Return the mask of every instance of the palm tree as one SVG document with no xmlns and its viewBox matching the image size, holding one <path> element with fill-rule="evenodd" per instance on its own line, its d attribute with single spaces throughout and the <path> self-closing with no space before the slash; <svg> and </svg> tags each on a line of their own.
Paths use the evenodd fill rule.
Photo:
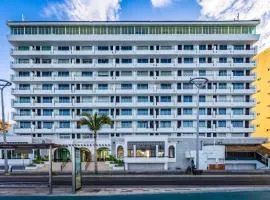
<svg viewBox="0 0 270 200">
<path fill-rule="evenodd" d="M 101 129 L 103 125 L 108 124 L 108 125 L 112 124 L 112 120 L 108 116 L 104 115 L 99 115 L 96 113 L 93 114 L 93 115 L 85 113 L 86 114 L 82 114 L 82 119 L 81 117 L 80 124 L 83 125 L 87 125 L 90 131 L 92 131 L 94 140 L 94 164 L 95 174 L 99 173 L 98 172 L 97 157 L 97 132 Z"/>
</svg>

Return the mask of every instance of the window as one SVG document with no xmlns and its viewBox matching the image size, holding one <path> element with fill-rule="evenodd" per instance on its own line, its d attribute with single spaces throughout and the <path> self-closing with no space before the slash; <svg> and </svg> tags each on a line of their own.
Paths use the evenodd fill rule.
<svg viewBox="0 0 270 200">
<path fill-rule="evenodd" d="M 109 109 L 98 109 L 98 115 L 104 115 L 108 116 L 109 114 Z"/>
<path fill-rule="evenodd" d="M 227 83 L 219 83 L 218 88 L 219 89 L 227 89 Z"/>
<path fill-rule="evenodd" d="M 201 128 L 205 128 L 206 126 L 206 125 L 205 121 L 199 121 L 199 127 Z"/>
<path fill-rule="evenodd" d="M 59 102 L 62 103 L 70 103 L 70 98 L 68 97 L 59 97 Z"/>
<path fill-rule="evenodd" d="M 206 50 L 206 45 L 199 45 L 199 50 Z"/>
<path fill-rule="evenodd" d="M 244 45 L 234 45 L 234 50 L 244 50 Z"/>
<path fill-rule="evenodd" d="M 132 109 L 121 109 L 121 115 L 126 116 L 128 116 L 132 115 Z"/>
<path fill-rule="evenodd" d="M 205 96 L 201 96 L 200 94 L 199 98 L 199 102 L 206 102 L 206 97 Z"/>
<path fill-rule="evenodd" d="M 121 127 L 124 128 L 132 128 L 132 122 L 130 121 L 122 121 L 121 123 Z"/>
<path fill-rule="evenodd" d="M 137 128 L 148 128 L 148 122 L 146 121 L 138 121 L 137 124 Z"/>
<path fill-rule="evenodd" d="M 221 50 L 227 50 L 227 45 L 220 45 L 219 48 Z"/>
<path fill-rule="evenodd" d="M 58 46 L 58 51 L 69 51 L 69 46 Z"/>
<path fill-rule="evenodd" d="M 122 96 L 121 99 L 121 103 L 132 103 L 132 97 L 130 96 Z"/>
<path fill-rule="evenodd" d="M 132 84 L 121 84 L 121 89 L 124 90 L 131 90 L 132 88 Z"/>
<path fill-rule="evenodd" d="M 98 46 L 98 51 L 108 51 L 109 50 L 109 46 Z"/>
<path fill-rule="evenodd" d="M 70 114 L 70 110 L 68 109 L 60 109 L 59 111 L 59 115 L 62 116 L 69 116 Z"/>
<path fill-rule="evenodd" d="M 85 64 L 91 64 L 92 63 L 92 59 L 82 59 L 82 63 Z"/>
<path fill-rule="evenodd" d="M 148 84 L 137 84 L 137 89 L 139 90 L 148 89 Z"/>
<path fill-rule="evenodd" d="M 189 83 L 183 83 L 183 89 L 193 89 L 193 84 Z"/>
<path fill-rule="evenodd" d="M 53 97 L 43 97 L 43 103 L 52 103 L 52 101 Z"/>
<path fill-rule="evenodd" d="M 20 98 L 19 102 L 22 103 L 30 103 L 30 97 L 20 97 Z"/>
<path fill-rule="evenodd" d="M 244 63 L 244 58 L 240 57 L 236 57 L 238 58 L 233 58 L 233 62 L 236 63 Z"/>
<path fill-rule="evenodd" d="M 171 115 L 171 109 L 166 109 L 168 108 L 164 109 L 160 109 L 160 115 Z"/>
<path fill-rule="evenodd" d="M 160 98 L 160 102 L 171 102 L 171 96 L 161 96 Z"/>
<path fill-rule="evenodd" d="M 98 77 L 108 77 L 109 75 L 109 71 L 98 71 Z"/>
<path fill-rule="evenodd" d="M 184 48 L 182 49 L 187 50 L 193 50 L 193 45 L 184 45 Z"/>
<path fill-rule="evenodd" d="M 131 51 L 132 50 L 132 46 L 121 46 L 121 50 L 124 51 Z"/>
<path fill-rule="evenodd" d="M 59 84 L 58 89 L 61 90 L 69 90 L 70 89 L 69 84 Z"/>
<path fill-rule="evenodd" d="M 61 71 L 63 72 L 58 72 L 58 76 L 61 77 L 68 77 L 69 76 L 69 72 L 67 71 Z"/>
<path fill-rule="evenodd" d="M 193 63 L 193 58 L 184 58 L 184 63 Z"/>
<path fill-rule="evenodd" d="M 183 98 L 183 102 L 192 102 L 192 96 L 184 96 Z"/>
<path fill-rule="evenodd" d="M 206 70 L 199 70 L 199 76 L 206 76 Z"/>
<path fill-rule="evenodd" d="M 98 89 L 101 90 L 108 90 L 108 84 L 98 84 Z"/>
<path fill-rule="evenodd" d="M 171 128 L 171 121 L 160 121 L 160 128 Z"/>
<path fill-rule="evenodd" d="M 144 108 L 142 109 L 138 109 L 137 111 L 137 115 L 148 115 L 148 109 Z"/>
<path fill-rule="evenodd" d="M 53 125 L 53 122 L 43 122 L 43 128 L 46 129 L 52 129 Z"/>
<path fill-rule="evenodd" d="M 227 63 L 227 58 L 225 57 L 220 57 L 219 59 L 219 63 Z"/>
<path fill-rule="evenodd" d="M 148 76 L 148 71 L 137 71 L 137 76 Z"/>
<path fill-rule="evenodd" d="M 160 61 L 160 63 L 164 64 L 167 63 L 171 63 L 171 59 L 167 58 L 161 58 Z"/>
<path fill-rule="evenodd" d="M 161 84 L 160 85 L 160 89 L 171 89 L 171 84 L 165 83 Z"/>
<path fill-rule="evenodd" d="M 82 73 L 82 77 L 91 77 L 93 74 L 92 70 L 91 72 L 83 71 Z"/>
<path fill-rule="evenodd" d="M 30 116 L 31 114 L 31 113 L 30 109 L 20 109 L 20 116 Z"/>
<path fill-rule="evenodd" d="M 202 57 L 204 58 L 199 58 L 199 63 L 206 63 L 206 58 Z"/>
<path fill-rule="evenodd" d="M 19 77 L 29 77 L 30 76 L 30 72 L 19 72 Z"/>
<path fill-rule="evenodd" d="M 31 122 L 21 121 L 20 124 L 20 128 L 24 129 L 29 128 L 31 128 Z"/>
<path fill-rule="evenodd" d="M 53 112 L 53 109 L 43 109 L 43 116 L 52 116 Z"/>
<path fill-rule="evenodd" d="M 233 89 L 244 89 L 244 84 L 242 83 L 232 83 L 233 85 Z"/>
<path fill-rule="evenodd" d="M 131 59 L 123 58 L 125 59 L 121 59 L 121 63 L 125 64 L 129 64 L 132 63 L 132 59 Z"/>
<path fill-rule="evenodd" d="M 60 121 L 59 124 L 59 128 L 70 128 L 70 122 L 64 121 Z"/>
<path fill-rule="evenodd" d="M 232 121 L 231 124 L 232 122 L 232 127 L 235 128 L 242 128 L 243 126 L 243 121 L 235 120 L 237 121 Z"/>
<path fill-rule="evenodd" d="M 226 121 L 225 120 L 221 120 L 219 121 L 218 122 L 218 127 L 222 128 L 226 128 Z"/>
<path fill-rule="evenodd" d="M 42 77 L 51 77 L 52 76 L 52 72 L 42 72 Z"/>
<path fill-rule="evenodd" d="M 148 102 L 148 96 L 138 96 L 137 98 L 138 102 Z"/>
<path fill-rule="evenodd" d="M 218 110 L 218 114 L 221 115 L 226 115 L 226 108 L 219 108 Z"/>
<path fill-rule="evenodd" d="M 199 108 L 199 115 L 206 115 L 206 109 L 204 108 Z"/>
<path fill-rule="evenodd" d="M 232 108 L 232 111 L 233 115 L 243 115 L 244 113 L 243 108 Z"/>
<path fill-rule="evenodd" d="M 242 70 L 232 70 L 233 74 L 233 76 L 244 76 L 244 71 Z"/>
<path fill-rule="evenodd" d="M 19 84 L 19 90 L 30 90 L 30 84 Z"/>
<path fill-rule="evenodd" d="M 184 120 L 183 123 L 183 127 L 187 128 L 192 127 L 193 127 L 193 121 L 189 120 Z"/>
<path fill-rule="evenodd" d="M 183 115 L 192 115 L 192 108 L 183 108 Z"/>
<path fill-rule="evenodd" d="M 219 70 L 219 76 L 227 76 L 227 70 Z"/>
<path fill-rule="evenodd" d="M 108 64 L 109 63 L 109 59 L 98 59 L 98 64 Z"/>
<path fill-rule="evenodd" d="M 169 146 L 169 151 L 168 149 L 169 153 L 168 151 L 169 157 L 170 158 L 175 158 L 175 147 L 173 146 Z"/>
<path fill-rule="evenodd" d="M 137 62 L 140 63 L 148 63 L 148 59 L 146 58 L 140 58 L 142 59 L 138 59 Z"/>
</svg>

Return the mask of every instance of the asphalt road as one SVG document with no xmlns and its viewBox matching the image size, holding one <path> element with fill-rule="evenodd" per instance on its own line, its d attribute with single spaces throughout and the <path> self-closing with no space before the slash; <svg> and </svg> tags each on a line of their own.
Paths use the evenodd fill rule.
<svg viewBox="0 0 270 200">
<path fill-rule="evenodd" d="M 166 186 L 170 185 L 183 186 L 230 186 L 263 185 L 270 185 L 270 175 L 208 175 L 194 176 L 172 175 L 161 176 L 155 175 L 102 175 L 104 176 L 85 175 L 82 179 L 83 185 L 92 186 L 127 186 L 160 185 Z M 27 187 L 29 185 L 33 185 L 40 186 L 48 184 L 48 176 L 42 175 L 28 175 L 26 176 L 22 175 L 18 175 L 14 176 L 11 175 L 7 176 L 0 176 L 0 186 L 3 187 L 10 185 L 18 185 Z M 53 177 L 53 185 L 66 186 L 71 184 L 71 175 L 58 175 Z"/>
</svg>

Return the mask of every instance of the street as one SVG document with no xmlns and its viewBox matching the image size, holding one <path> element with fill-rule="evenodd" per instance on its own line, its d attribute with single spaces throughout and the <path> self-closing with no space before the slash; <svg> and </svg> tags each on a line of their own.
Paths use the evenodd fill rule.
<svg viewBox="0 0 270 200">
<path fill-rule="evenodd" d="M 166 186 L 170 185 L 185 186 L 233 186 L 256 185 L 270 185 L 270 175 L 208 175 L 196 176 L 174 175 L 84 175 L 82 178 L 83 185 L 92 186 L 127 186 L 158 185 L 162 185 Z M 33 185 L 48 185 L 48 175 L 10 175 L 6 176 L 2 175 L 0 177 L 0 186 L 3 187 L 10 185 L 14 185 L 18 184 L 22 186 Z M 54 175 L 53 178 L 53 185 L 64 186 L 71 185 L 71 175 Z"/>
</svg>

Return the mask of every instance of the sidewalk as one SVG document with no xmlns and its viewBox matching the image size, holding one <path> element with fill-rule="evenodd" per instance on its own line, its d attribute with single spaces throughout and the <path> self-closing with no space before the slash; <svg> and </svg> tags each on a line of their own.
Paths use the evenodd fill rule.
<svg viewBox="0 0 270 200">
<path fill-rule="evenodd" d="M 52 196 L 68 196 L 72 195 L 85 196 L 92 196 L 123 195 L 146 194 L 169 193 L 192 193 L 213 192 L 227 192 L 250 191 L 270 191 L 270 187 L 264 186 L 263 187 L 259 186 L 252 186 L 245 187 L 247 186 L 229 187 L 179 187 L 175 186 L 167 187 L 154 186 L 150 187 L 85 187 L 75 194 L 72 194 L 71 187 L 54 187 Z M 10 188 L 0 188 L 0 196 L 45 196 L 49 195 L 48 188 L 18 188 L 14 189 Z"/>
</svg>

